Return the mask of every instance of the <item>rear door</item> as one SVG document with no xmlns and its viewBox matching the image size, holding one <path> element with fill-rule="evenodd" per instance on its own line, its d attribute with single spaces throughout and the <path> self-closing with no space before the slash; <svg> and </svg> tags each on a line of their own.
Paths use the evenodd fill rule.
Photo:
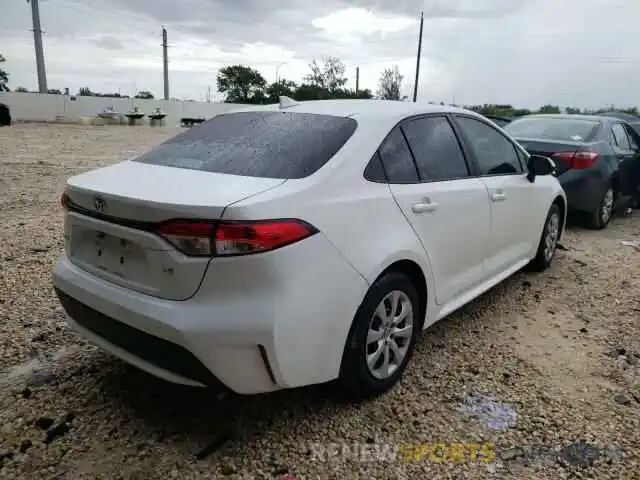
<svg viewBox="0 0 640 480">
<path fill-rule="evenodd" d="M 485 187 L 479 179 L 472 177 L 458 140 L 446 116 L 427 116 L 408 120 L 392 131 L 381 147 L 379 153 L 394 197 L 422 243 L 433 269 L 436 301 L 441 306 L 483 281 L 484 253 L 482 247 L 489 239 L 490 211 Z"/>
<path fill-rule="evenodd" d="M 489 123 L 469 116 L 455 115 L 454 118 L 469 151 L 473 154 L 480 178 L 487 188 L 488 199 L 491 205 L 491 240 L 485 244 L 485 271 L 488 277 L 492 277 L 528 258 L 537 246 L 539 239 L 549 196 L 545 191 L 544 183 L 555 179 L 540 177 L 532 184 L 526 177 L 526 167 L 523 163 L 524 157 L 520 155 L 515 143 Z"/>
</svg>

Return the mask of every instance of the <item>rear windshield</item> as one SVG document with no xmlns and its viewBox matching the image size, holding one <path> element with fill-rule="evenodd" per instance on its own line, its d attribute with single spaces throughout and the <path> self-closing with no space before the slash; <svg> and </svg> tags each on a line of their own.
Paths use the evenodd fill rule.
<svg viewBox="0 0 640 480">
<path fill-rule="evenodd" d="M 353 134 L 358 124 L 353 118 L 326 115 L 277 111 L 237 112 L 219 115 L 200 125 L 190 129 L 163 143 L 149 152 L 138 157 L 134 160 L 142 163 L 228 174 L 256 177 L 286 179 L 298 179 L 311 175 L 331 159 Z"/>
<path fill-rule="evenodd" d="M 595 120 L 555 118 L 525 118 L 511 122 L 503 128 L 514 137 L 574 141 L 580 142 L 585 141 L 590 141 L 599 126 L 599 122 Z"/>
</svg>

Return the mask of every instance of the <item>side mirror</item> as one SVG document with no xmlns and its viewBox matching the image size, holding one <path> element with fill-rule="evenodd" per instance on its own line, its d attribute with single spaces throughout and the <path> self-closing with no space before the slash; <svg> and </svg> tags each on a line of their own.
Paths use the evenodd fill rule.
<svg viewBox="0 0 640 480">
<path fill-rule="evenodd" d="M 530 155 L 527 166 L 528 168 L 528 173 L 527 177 L 529 181 L 533 183 L 535 181 L 535 177 L 539 175 L 549 175 L 555 172 L 556 166 L 554 161 L 550 158 L 545 156 L 537 155 Z"/>
</svg>

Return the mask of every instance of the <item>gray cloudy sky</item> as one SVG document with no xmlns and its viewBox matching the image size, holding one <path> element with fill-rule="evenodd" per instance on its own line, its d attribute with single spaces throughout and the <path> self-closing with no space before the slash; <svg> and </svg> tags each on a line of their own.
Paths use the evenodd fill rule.
<svg viewBox="0 0 640 480">
<path fill-rule="evenodd" d="M 595 108 L 607 104 L 640 106 L 640 51 L 638 44 L 640 0 L 238 0 L 41 0 L 41 17 L 49 87 L 75 90 L 85 85 L 96 91 L 118 91 L 151 90 L 157 96 L 162 96 L 161 24 L 169 31 L 171 96 L 205 100 L 209 85 L 214 93 L 217 68 L 240 62 L 257 68 L 268 81 L 274 81 L 278 64 L 280 76 L 298 81 L 307 73 L 309 60 L 327 55 L 339 56 L 346 64 L 351 87 L 355 86 L 355 67 L 360 65 L 361 87 L 376 90 L 378 76 L 383 68 L 397 64 L 405 77 L 405 93 L 410 95 L 412 90 L 420 10 L 426 11 L 419 99 L 463 103 L 510 103 L 533 108 L 546 103 Z M 0 22 L 0 52 L 6 56 L 12 89 L 20 85 L 34 90 L 37 85 L 29 5 L 23 0 L 3 0 Z"/>
</svg>

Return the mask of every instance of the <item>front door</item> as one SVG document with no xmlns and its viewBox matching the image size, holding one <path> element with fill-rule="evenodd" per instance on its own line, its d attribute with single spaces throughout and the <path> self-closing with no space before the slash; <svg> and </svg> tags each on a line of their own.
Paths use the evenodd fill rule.
<svg viewBox="0 0 640 480">
<path fill-rule="evenodd" d="M 637 143 L 636 138 L 630 128 L 625 128 L 626 126 L 622 123 L 613 123 L 611 130 L 611 143 L 618 162 L 619 192 L 626 197 L 636 196 L 639 181 L 638 174 L 640 159 L 640 154 Z"/>
<path fill-rule="evenodd" d="M 477 119 L 466 116 L 455 116 L 455 121 L 469 149 L 473 154 L 478 169 L 479 177 L 486 187 L 489 202 L 491 206 L 491 240 L 486 244 L 485 259 L 485 272 L 488 277 L 493 277 L 523 261 L 531 258 L 537 248 L 546 213 L 547 205 L 539 205 L 541 196 L 535 189 L 543 186 L 529 183 L 523 163 L 524 157 L 513 142 L 494 127 Z"/>
</svg>

